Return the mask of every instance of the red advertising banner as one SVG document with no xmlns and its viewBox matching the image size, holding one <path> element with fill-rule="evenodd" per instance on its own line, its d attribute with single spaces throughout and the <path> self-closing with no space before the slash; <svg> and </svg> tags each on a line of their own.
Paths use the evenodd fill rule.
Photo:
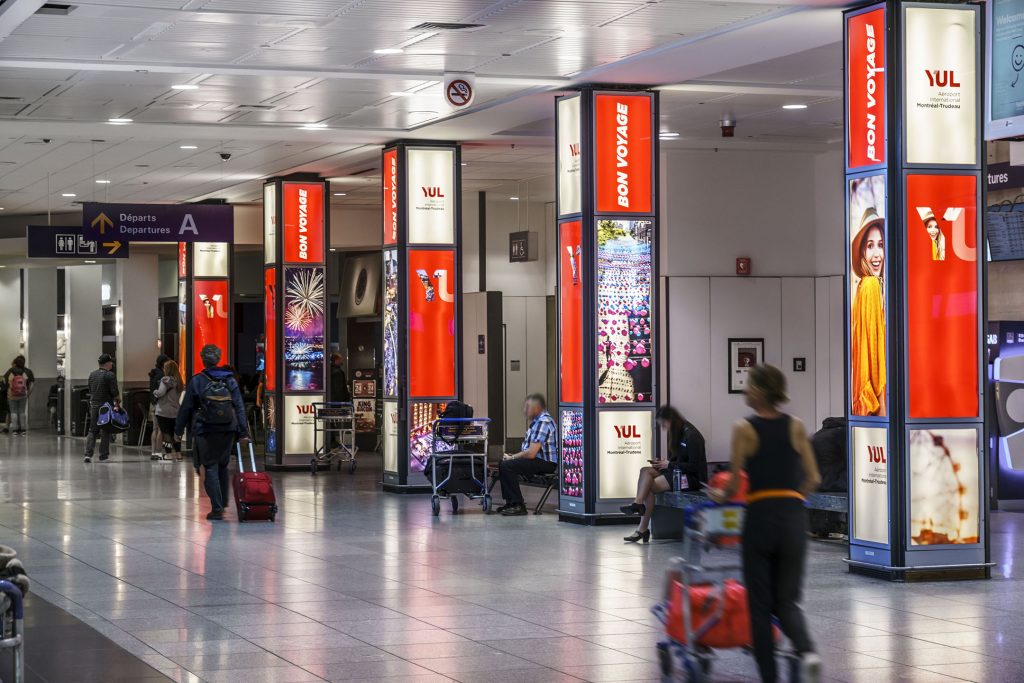
<svg viewBox="0 0 1024 683">
<path fill-rule="evenodd" d="M 977 178 L 972 175 L 933 175 L 916 174 L 907 176 L 906 221 L 909 394 L 909 418 L 971 418 L 979 415 L 978 311 Z"/>
<path fill-rule="evenodd" d="M 582 238 L 580 221 L 571 221 L 559 225 L 559 301 L 561 397 L 561 403 L 579 403 L 583 402 L 582 333 L 582 294 L 584 286 L 582 275 L 581 246 Z"/>
<path fill-rule="evenodd" d="M 228 279 L 218 279 L 216 280 L 194 280 L 193 285 L 192 316 L 193 320 L 192 346 L 193 350 L 193 369 L 196 373 L 203 368 L 200 352 L 204 345 L 213 344 L 219 347 L 222 353 L 221 365 L 230 364 L 229 349 L 229 309 L 230 305 Z"/>
<path fill-rule="evenodd" d="M 647 94 L 617 94 L 596 94 L 595 99 L 595 163 L 596 212 L 601 213 L 632 214 L 652 214 L 652 177 L 653 173 L 652 100 Z"/>
<path fill-rule="evenodd" d="M 391 149 L 384 152 L 383 159 L 383 245 L 388 246 L 397 244 L 398 222 L 398 162 L 396 149 Z"/>
<path fill-rule="evenodd" d="M 456 393 L 455 363 L 456 343 L 455 309 L 456 275 L 454 249 L 441 250 L 409 250 L 408 255 L 409 318 L 408 323 L 409 397 L 454 397 Z"/>
<path fill-rule="evenodd" d="M 188 275 L 187 244 L 184 242 L 178 242 L 178 278 L 186 278 Z"/>
<path fill-rule="evenodd" d="M 277 297 L 276 276 L 276 268 L 265 268 L 264 275 L 265 288 L 264 293 L 265 317 L 265 391 L 272 392 L 276 390 L 277 343 L 276 306 Z"/>
<path fill-rule="evenodd" d="M 847 84 L 848 120 L 847 124 L 848 162 L 850 168 L 858 168 L 882 164 L 886 161 L 885 148 L 885 8 L 881 6 L 876 9 L 847 17 Z"/>
<path fill-rule="evenodd" d="M 323 238 L 324 225 L 323 218 L 323 199 L 324 185 L 320 183 L 283 183 L 284 260 L 289 263 L 310 264 L 319 264 L 324 262 Z"/>
</svg>

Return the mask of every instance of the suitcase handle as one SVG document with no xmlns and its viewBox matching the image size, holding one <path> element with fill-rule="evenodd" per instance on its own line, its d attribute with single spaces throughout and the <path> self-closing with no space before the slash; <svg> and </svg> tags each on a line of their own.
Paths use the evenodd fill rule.
<svg viewBox="0 0 1024 683">
<path fill-rule="evenodd" d="M 239 471 L 243 473 L 245 472 L 240 443 L 236 442 L 236 447 L 239 464 Z M 255 462 L 254 451 L 251 440 L 248 447 L 252 469 L 254 473 L 257 471 Z"/>
</svg>

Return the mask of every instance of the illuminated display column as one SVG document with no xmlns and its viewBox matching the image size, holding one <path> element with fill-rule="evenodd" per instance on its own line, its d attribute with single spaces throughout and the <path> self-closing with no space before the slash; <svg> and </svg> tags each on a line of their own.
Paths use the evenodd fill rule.
<svg viewBox="0 0 1024 683">
<path fill-rule="evenodd" d="M 265 385 L 263 407 L 266 432 L 265 451 L 267 468 L 308 467 L 314 451 L 313 403 L 325 402 L 328 365 L 326 356 L 328 303 L 326 262 L 329 234 L 329 187 L 326 181 L 301 177 L 289 177 L 264 184 L 264 277 L 265 333 L 264 353 Z"/>
<path fill-rule="evenodd" d="M 456 144 L 398 143 L 387 147 L 383 154 L 383 246 L 384 298 L 383 328 L 384 388 L 384 490 L 409 493 L 430 489 L 423 471 L 432 448 L 431 425 L 447 402 L 462 396 L 460 244 L 461 221 L 460 150 Z"/>
<path fill-rule="evenodd" d="M 638 471 L 656 456 L 654 413 L 657 402 L 656 294 L 657 270 L 657 140 L 658 100 L 656 92 L 586 89 L 556 101 L 557 154 L 559 394 L 557 420 L 560 426 L 560 516 L 562 520 L 589 523 L 625 521 L 617 508 L 634 497 Z"/>
<path fill-rule="evenodd" d="M 988 575 L 987 519 L 985 497 L 987 474 L 981 452 L 983 438 L 981 258 L 981 129 L 980 8 L 974 5 L 886 2 L 845 13 L 846 74 L 847 326 L 851 570 L 893 578 L 974 578 Z"/>
<path fill-rule="evenodd" d="M 204 369 L 199 353 L 206 344 L 216 344 L 222 351 L 221 365 L 233 364 L 232 290 L 232 244 L 224 242 L 209 243 L 199 242 L 191 243 L 179 242 L 178 247 L 178 349 L 164 352 L 177 359 L 183 375 L 188 378 Z"/>
</svg>

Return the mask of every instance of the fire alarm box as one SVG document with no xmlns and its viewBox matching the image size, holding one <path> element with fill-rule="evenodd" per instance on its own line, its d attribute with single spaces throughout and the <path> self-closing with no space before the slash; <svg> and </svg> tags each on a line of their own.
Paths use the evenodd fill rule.
<svg viewBox="0 0 1024 683">
<path fill-rule="evenodd" d="M 741 276 L 747 276 L 751 274 L 751 258 L 747 257 L 740 257 L 736 259 L 736 275 Z"/>
</svg>

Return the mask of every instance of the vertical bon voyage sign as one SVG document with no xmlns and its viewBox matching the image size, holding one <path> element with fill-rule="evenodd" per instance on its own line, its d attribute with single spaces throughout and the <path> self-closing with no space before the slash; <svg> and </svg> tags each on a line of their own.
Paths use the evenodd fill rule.
<svg viewBox="0 0 1024 683">
<path fill-rule="evenodd" d="M 612 214 L 652 214 L 653 143 L 652 134 L 652 99 L 649 94 L 625 93 L 601 93 L 595 95 L 595 160 L 596 212 Z"/>
<path fill-rule="evenodd" d="M 284 182 L 283 187 L 284 259 L 285 263 L 308 264 L 317 264 L 324 262 L 323 243 L 323 198 L 324 186 L 320 183 L 300 183 Z"/>
<path fill-rule="evenodd" d="M 847 17 L 847 145 L 847 162 L 849 168 L 854 169 L 884 164 L 886 160 L 885 41 L 885 28 L 886 12 L 884 6 L 879 7 Z"/>
</svg>

